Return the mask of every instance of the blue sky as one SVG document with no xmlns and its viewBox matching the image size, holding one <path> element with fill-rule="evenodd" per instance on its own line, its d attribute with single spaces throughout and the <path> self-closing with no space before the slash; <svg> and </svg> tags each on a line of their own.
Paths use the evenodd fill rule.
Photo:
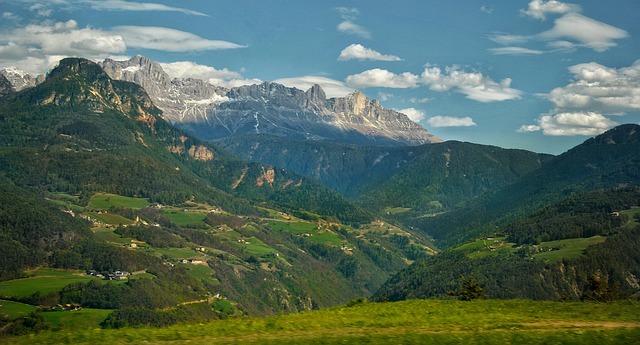
<svg viewBox="0 0 640 345">
<path fill-rule="evenodd" d="M 147 2 L 118 0 L 0 0 L 0 67 L 16 66 L 33 73 L 44 73 L 65 56 L 79 56 L 100 60 L 108 57 L 122 59 L 141 54 L 161 63 L 167 72 L 174 77 L 198 77 L 226 87 L 264 81 L 274 81 L 304 89 L 315 83 L 321 84 L 329 96 L 343 96 L 357 89 L 380 101 L 386 107 L 402 111 L 438 137 L 557 154 L 618 124 L 640 122 L 640 2 L 634 0 L 582 1 L 508 0 L 392 1 L 196 0 Z"/>
</svg>

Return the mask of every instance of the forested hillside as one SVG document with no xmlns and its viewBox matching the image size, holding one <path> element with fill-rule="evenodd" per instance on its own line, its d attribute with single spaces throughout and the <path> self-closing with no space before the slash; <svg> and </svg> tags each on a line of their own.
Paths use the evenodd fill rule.
<svg viewBox="0 0 640 345">
<path fill-rule="evenodd" d="M 416 262 L 387 282 L 384 287 L 375 294 L 376 299 L 399 300 L 413 298 L 443 297 L 456 290 L 464 279 L 473 276 L 482 287 L 489 298 L 518 298 L 556 300 L 605 300 L 640 296 L 640 287 L 637 283 L 640 272 L 640 198 L 640 188 L 629 188 L 604 190 L 574 195 L 560 202 L 547 206 L 531 215 L 517 220 L 476 241 L 454 247 L 439 255 Z"/>
<path fill-rule="evenodd" d="M 108 327 L 143 324 L 164 325 L 187 320 L 197 320 L 238 315 L 264 315 L 333 306 L 372 293 L 392 274 L 407 266 L 407 261 L 435 252 L 421 240 L 397 226 L 374 220 L 374 215 L 312 179 L 270 165 L 245 162 L 172 126 L 163 120 L 143 89 L 133 83 L 112 80 L 95 64 L 85 59 L 64 59 L 42 84 L 5 97 L 0 103 L 0 246 L 4 249 L 0 282 L 0 297 L 50 310 L 61 305 L 117 310 L 103 326 Z"/>
<path fill-rule="evenodd" d="M 640 185 L 640 126 L 631 124 L 620 126 L 594 138 L 588 140 L 563 154 L 553 158 L 540 169 L 535 170 L 503 188 L 486 193 L 482 198 L 464 203 L 461 207 L 436 217 L 415 219 L 406 223 L 428 233 L 438 240 L 439 246 L 444 247 L 462 243 L 475 237 L 492 233 L 496 227 L 501 227 L 540 208 L 568 197 L 574 194 L 598 189 Z"/>
<path fill-rule="evenodd" d="M 329 187 L 373 210 L 382 211 L 392 209 L 399 219 L 409 219 L 448 210 L 462 202 L 479 196 L 513 182 L 524 175 L 542 167 L 551 156 L 520 150 L 511 150 L 490 146 L 452 141 L 411 147 L 374 147 L 291 140 L 265 135 L 255 135 L 223 140 L 219 142 L 222 146 L 246 160 L 280 166 L 317 179 Z"/>
</svg>

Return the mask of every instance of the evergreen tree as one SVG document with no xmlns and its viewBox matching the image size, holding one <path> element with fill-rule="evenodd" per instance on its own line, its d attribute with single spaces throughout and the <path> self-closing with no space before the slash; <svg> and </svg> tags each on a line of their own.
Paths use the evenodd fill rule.
<svg viewBox="0 0 640 345">
<path fill-rule="evenodd" d="M 449 292 L 449 294 L 456 297 L 460 300 L 467 301 L 479 299 L 486 299 L 487 295 L 484 289 L 475 278 L 474 274 L 471 274 L 467 276 L 461 276 L 460 279 L 461 286 L 455 291 Z"/>
</svg>

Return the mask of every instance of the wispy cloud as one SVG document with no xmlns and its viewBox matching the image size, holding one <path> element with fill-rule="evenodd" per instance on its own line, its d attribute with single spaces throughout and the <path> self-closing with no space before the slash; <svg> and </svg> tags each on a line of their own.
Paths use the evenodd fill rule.
<svg viewBox="0 0 640 345">
<path fill-rule="evenodd" d="M 21 17 L 11 12 L 5 12 L 3 13 L 2 14 L 2 18 L 5 22 L 6 21 L 17 23 L 21 21 Z"/>
<path fill-rule="evenodd" d="M 370 39 L 372 36 L 369 30 L 364 27 L 359 25 L 355 23 L 360 13 L 360 11 L 356 8 L 337 7 L 336 10 L 340 15 L 343 21 L 337 25 L 337 29 L 338 31 L 346 34 L 359 36 L 366 39 Z"/>
<path fill-rule="evenodd" d="M 356 35 L 367 39 L 371 39 L 371 33 L 365 28 L 349 20 L 341 22 L 337 27 L 337 31 L 352 35 Z"/>
<path fill-rule="evenodd" d="M 618 45 L 617 40 L 623 39 L 629 36 L 626 31 L 616 27 L 582 15 L 580 6 L 553 0 L 548 1 L 534 0 L 529 3 L 528 8 L 521 10 L 521 15 L 540 20 L 546 20 L 548 15 L 561 16 L 554 20 L 554 26 L 543 32 L 526 35 L 518 35 L 501 33 L 488 36 L 491 40 L 499 44 L 508 46 L 503 48 L 493 48 L 488 50 L 496 54 L 503 54 L 520 55 L 540 52 L 540 50 L 525 48 L 520 45 L 534 41 L 546 42 L 551 51 L 572 51 L 582 47 L 600 52 L 605 51 Z"/>
<path fill-rule="evenodd" d="M 495 55 L 539 55 L 544 53 L 544 51 L 526 48 L 522 47 L 510 46 L 509 47 L 495 48 L 487 49 Z"/>
<path fill-rule="evenodd" d="M 431 99 L 432 98 L 425 97 L 423 98 L 411 98 L 409 101 L 414 104 L 421 104 L 429 102 Z"/>
<path fill-rule="evenodd" d="M 125 39 L 127 46 L 133 48 L 150 49 L 173 52 L 178 52 L 199 51 L 229 49 L 245 48 L 246 46 L 241 45 L 227 41 L 206 39 L 192 33 L 187 32 L 164 27 L 144 26 L 115 26 L 112 31 L 119 34 Z"/>
<path fill-rule="evenodd" d="M 49 0 L 45 1 L 41 0 L 16 0 L 16 2 L 26 4 L 29 10 L 43 17 L 47 17 L 51 15 L 54 9 L 61 9 L 68 11 L 82 10 L 84 8 L 90 8 L 99 11 L 129 11 L 133 12 L 148 11 L 177 12 L 189 15 L 204 16 L 208 15 L 198 11 L 156 3 L 146 2 L 135 2 L 123 0 Z"/>
<path fill-rule="evenodd" d="M 360 13 L 360 12 L 357 8 L 337 7 L 335 9 L 341 16 L 343 20 L 356 20 Z"/>
<path fill-rule="evenodd" d="M 217 69 L 213 67 L 199 64 L 189 61 L 177 61 L 179 62 L 165 63 L 160 63 L 161 66 L 166 73 L 172 78 L 192 78 L 201 79 L 207 81 L 213 85 L 227 87 L 227 88 L 261 83 L 261 80 L 249 79 L 244 78 L 240 72 L 231 71 L 225 68 L 223 69 Z"/>
<path fill-rule="evenodd" d="M 372 49 L 367 48 L 359 44 L 352 44 L 342 50 L 338 58 L 339 61 L 345 61 L 353 59 L 364 60 L 387 61 L 403 61 L 400 57 L 392 55 L 384 55 Z"/>
<path fill-rule="evenodd" d="M 299 76 L 301 77 L 283 78 L 272 81 L 289 87 L 294 87 L 303 90 L 307 90 L 315 84 L 320 85 L 325 92 L 328 98 L 343 97 L 356 91 L 341 81 L 321 76 Z"/>
<path fill-rule="evenodd" d="M 515 131 L 522 133 L 536 132 L 541 130 L 541 127 L 536 125 L 523 125 Z"/>
<path fill-rule="evenodd" d="M 577 13 L 569 13 L 556 20 L 553 28 L 545 32 L 539 34 L 535 37 L 553 43 L 559 41 L 572 43 L 576 47 L 584 47 L 592 49 L 599 52 L 605 51 L 618 45 L 614 40 L 626 38 L 628 34 L 626 31 L 581 15 Z"/>
<path fill-rule="evenodd" d="M 427 124 L 432 127 L 467 127 L 476 126 L 476 124 L 471 117 L 462 117 L 440 116 L 434 116 L 427 119 Z"/>
<path fill-rule="evenodd" d="M 133 2 L 121 0 L 103 0 L 99 1 L 91 0 L 85 0 L 84 2 L 96 10 L 119 11 L 153 11 L 176 12 L 190 15 L 203 16 L 208 16 L 208 15 L 197 11 L 155 3 L 149 3 Z"/>
<path fill-rule="evenodd" d="M 480 7 L 480 11 L 487 14 L 492 14 L 494 10 L 492 7 L 485 5 L 484 5 Z"/>
</svg>

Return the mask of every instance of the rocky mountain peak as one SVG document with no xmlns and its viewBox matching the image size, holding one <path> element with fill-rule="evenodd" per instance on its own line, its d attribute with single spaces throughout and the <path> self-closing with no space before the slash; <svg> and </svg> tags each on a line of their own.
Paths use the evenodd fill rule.
<svg viewBox="0 0 640 345">
<path fill-rule="evenodd" d="M 44 81 L 45 78 L 44 75 L 40 75 L 35 78 L 27 72 L 16 67 L 9 67 L 0 69 L 0 75 L 6 78 L 11 85 L 14 91 L 20 91 L 26 88 L 34 86 Z"/>
<path fill-rule="evenodd" d="M 346 97 L 343 102 L 335 103 L 338 104 L 344 105 L 344 107 L 340 107 L 340 110 L 351 112 L 357 115 L 364 115 L 367 108 L 372 106 L 370 100 L 366 95 L 361 92 L 356 90 L 351 94 Z"/>
<path fill-rule="evenodd" d="M 51 78 L 75 76 L 80 78 L 88 82 L 92 82 L 96 80 L 105 79 L 109 78 L 102 68 L 95 63 L 89 60 L 81 58 L 65 58 L 59 62 L 59 63 L 49 74 L 47 79 Z"/>
<path fill-rule="evenodd" d="M 310 101 L 316 104 L 320 105 L 324 105 L 326 102 L 326 94 L 319 84 L 314 84 L 313 86 L 306 91 L 307 96 L 309 100 Z"/>
<path fill-rule="evenodd" d="M 167 89 L 171 88 L 171 79 L 167 73 L 163 70 L 160 64 L 140 55 L 137 55 L 126 61 L 116 61 L 109 59 L 105 60 L 101 65 L 104 70 L 112 79 L 123 80 L 136 83 L 144 88 L 151 97 L 159 97 L 163 95 Z"/>
<path fill-rule="evenodd" d="M 59 65 L 50 72 L 44 82 L 17 95 L 31 104 L 38 104 L 42 106 L 71 107 L 76 110 L 83 109 L 96 113 L 103 113 L 108 110 L 118 111 L 135 119 L 146 123 L 152 128 L 156 120 L 156 116 L 161 112 L 154 105 L 143 88 L 133 83 L 112 80 L 99 65 L 89 60 L 81 58 L 67 58 L 60 61 Z M 61 89 L 60 85 L 65 85 Z"/>
</svg>

